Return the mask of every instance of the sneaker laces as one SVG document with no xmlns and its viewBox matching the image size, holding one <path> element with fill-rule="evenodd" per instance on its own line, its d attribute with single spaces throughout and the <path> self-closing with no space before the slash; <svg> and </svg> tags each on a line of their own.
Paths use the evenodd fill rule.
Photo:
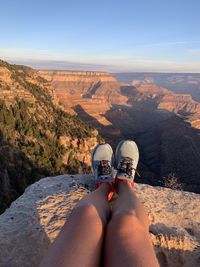
<svg viewBox="0 0 200 267">
<path fill-rule="evenodd" d="M 100 160 L 98 163 L 98 176 L 110 175 L 110 164 L 109 160 Z"/>
<path fill-rule="evenodd" d="M 129 157 L 123 157 L 119 163 L 117 167 L 117 169 L 119 172 L 120 173 L 125 173 L 130 177 L 134 176 L 133 175 L 132 170 L 135 170 L 136 174 L 140 177 L 141 177 L 137 170 L 133 167 L 133 159 Z"/>
</svg>

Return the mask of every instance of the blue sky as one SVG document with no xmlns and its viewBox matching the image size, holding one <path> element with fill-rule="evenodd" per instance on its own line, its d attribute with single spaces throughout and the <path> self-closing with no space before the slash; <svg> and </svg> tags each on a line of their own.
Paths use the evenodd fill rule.
<svg viewBox="0 0 200 267">
<path fill-rule="evenodd" d="M 99 69 L 111 71 L 143 71 L 178 72 L 200 72 L 200 0 L 169 0 L 165 1 L 151 0 L 104 0 L 98 1 L 84 0 L 59 0 L 55 1 L 49 0 L 8 0 L 1 2 L 0 31 L 0 58 L 13 62 L 22 63 L 36 67 L 53 68 L 60 68 Z"/>
</svg>

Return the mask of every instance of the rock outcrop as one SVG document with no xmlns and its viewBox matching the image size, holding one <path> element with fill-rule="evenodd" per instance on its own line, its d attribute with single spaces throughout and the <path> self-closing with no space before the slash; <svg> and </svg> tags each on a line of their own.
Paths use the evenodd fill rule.
<svg viewBox="0 0 200 267">
<path fill-rule="evenodd" d="M 186 114 L 192 114 L 200 115 L 200 103 L 197 102 L 192 99 L 191 95 L 177 94 L 168 94 L 163 97 L 158 105 L 159 110 L 160 109 L 164 109 L 175 113 Z"/>
<path fill-rule="evenodd" d="M 77 97 L 90 98 L 97 100 L 102 103 L 106 101 L 110 103 L 119 102 L 120 98 L 122 101 L 126 98 L 120 95 L 120 87 L 118 81 L 113 77 L 107 73 L 103 72 L 81 71 L 38 71 L 38 75 L 39 75 L 49 81 L 52 85 L 58 97 L 63 100 L 63 103 L 68 106 L 73 105 Z M 76 96 L 75 98 L 72 96 Z"/>
<path fill-rule="evenodd" d="M 45 178 L 27 188 L 24 194 L 13 203 L 0 217 L 0 267 L 37 267 L 51 242 L 55 239 L 65 222 L 69 217 L 71 211 L 78 201 L 95 187 L 92 181 L 92 176 L 67 175 Z M 161 267 L 183 267 L 200 266 L 200 217 L 199 212 L 200 196 L 196 194 L 180 191 L 175 191 L 159 187 L 153 187 L 142 184 L 136 184 L 135 189 L 137 194 L 146 207 L 150 222 L 150 236 L 155 248 L 156 253 Z"/>
<path fill-rule="evenodd" d="M 42 70 L 37 72 L 38 74 L 52 84 L 58 98 L 59 98 L 65 109 L 67 111 L 71 113 L 77 113 L 75 109 L 76 106 L 81 106 L 84 111 L 90 114 L 93 118 L 97 120 L 104 125 L 110 125 L 109 121 L 104 118 L 101 114 L 102 114 L 109 110 L 112 104 L 127 103 L 127 97 L 123 96 L 120 91 L 120 86 L 117 80 L 109 74 L 104 72 L 86 71 L 45 71 Z"/>
<path fill-rule="evenodd" d="M 150 83 L 153 84 L 167 88 L 176 93 L 181 94 L 190 94 L 194 100 L 199 101 L 200 99 L 200 74 L 198 73 L 116 73 L 112 75 L 119 80 L 119 81 L 127 84 L 131 84 L 135 86 L 138 85 Z"/>
</svg>

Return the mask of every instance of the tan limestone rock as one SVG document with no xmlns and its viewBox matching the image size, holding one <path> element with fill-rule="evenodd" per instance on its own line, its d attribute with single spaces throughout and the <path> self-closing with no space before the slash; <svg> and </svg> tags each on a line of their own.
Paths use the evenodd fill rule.
<svg viewBox="0 0 200 267">
<path fill-rule="evenodd" d="M 13 203 L 10 208 L 0 216 L 0 267 L 37 267 L 48 247 L 53 241 L 58 234 L 66 220 L 68 220 L 71 211 L 78 201 L 89 192 L 88 188 L 93 191 L 94 185 L 92 176 L 68 175 L 61 175 L 61 176 L 45 178 L 27 188 L 24 194 Z M 135 190 L 137 194 L 146 207 L 150 222 L 150 236 L 155 248 L 156 253 L 162 267 L 188 267 L 200 265 L 200 217 L 199 212 L 200 196 L 196 194 L 156 187 L 140 184 L 136 184 Z"/>
</svg>

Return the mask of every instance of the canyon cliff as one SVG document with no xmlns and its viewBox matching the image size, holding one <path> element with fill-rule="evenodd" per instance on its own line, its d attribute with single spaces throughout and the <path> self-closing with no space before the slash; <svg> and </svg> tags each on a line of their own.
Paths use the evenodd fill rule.
<svg viewBox="0 0 200 267">
<path fill-rule="evenodd" d="M 135 85 L 144 84 L 154 84 L 169 89 L 174 92 L 180 94 L 190 94 L 194 100 L 199 101 L 200 101 L 200 74 L 198 73 L 150 73 L 145 73 L 139 72 L 141 73 L 113 73 L 113 76 L 122 83 Z"/>
<path fill-rule="evenodd" d="M 120 91 L 120 86 L 117 80 L 113 77 L 107 73 L 103 72 L 81 71 L 39 71 L 38 74 L 50 82 L 62 104 L 64 105 L 65 109 L 73 114 L 76 113 L 75 108 L 79 106 L 83 108 L 86 112 L 90 114 L 104 125 L 109 125 L 110 123 L 100 114 L 109 110 L 112 104 L 126 103 L 127 97 L 123 96 Z"/>
<path fill-rule="evenodd" d="M 24 192 L 26 186 L 39 179 L 47 175 L 66 173 L 77 173 L 90 171 L 91 160 L 90 159 L 93 148 L 102 140 L 95 129 L 82 121 L 76 116 L 65 112 L 60 104 L 54 90 L 49 82 L 43 78 L 33 69 L 23 66 L 12 65 L 0 60 L 0 153 L 0 212 L 4 211 L 14 199 Z"/>
</svg>

